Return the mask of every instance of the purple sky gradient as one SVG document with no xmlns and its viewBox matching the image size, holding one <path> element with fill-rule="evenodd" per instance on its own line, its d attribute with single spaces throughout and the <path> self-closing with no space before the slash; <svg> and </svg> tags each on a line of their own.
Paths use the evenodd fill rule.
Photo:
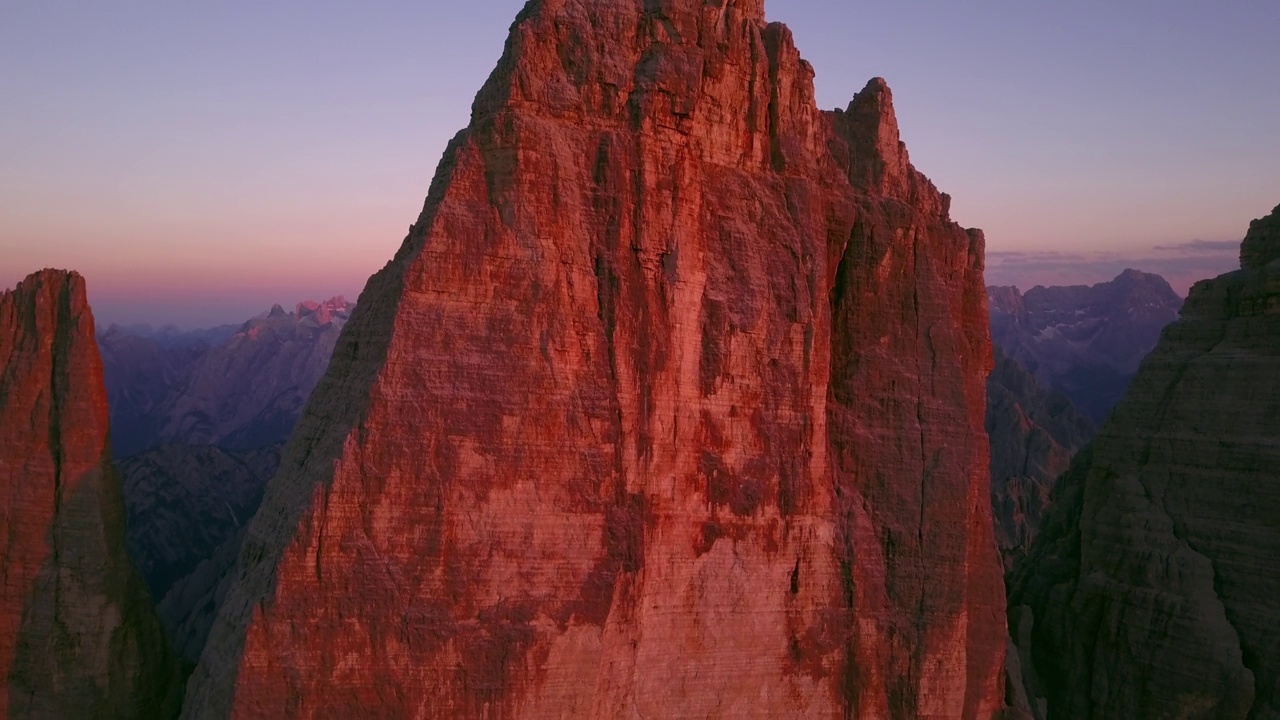
<svg viewBox="0 0 1280 720">
<path fill-rule="evenodd" d="M 149 0 L 102 3 L 13 0 L 0 13 L 0 288 L 10 287 L 30 271 L 50 265 L 84 272 L 100 322 L 171 322 L 190 327 L 242 320 L 274 304 L 360 292 L 366 277 L 390 259 L 417 214 L 446 140 L 467 123 L 470 102 L 501 53 L 506 31 L 523 0 L 189 3 Z M 819 104 L 840 107 L 875 74 L 886 77 L 894 89 L 903 133 L 915 164 L 954 198 L 953 213 L 959 222 L 987 229 L 993 281 L 1030 286 L 1040 282 L 1098 282 L 1116 261 L 1167 274 L 1181 291 L 1194 275 L 1229 269 L 1231 253 L 1153 250 L 1195 241 L 1239 241 L 1248 225 L 1280 202 L 1280 98 L 1274 87 L 1280 63 L 1280 2 L 1236 0 L 1227 5 L 1185 0 L 836 3 L 829 0 L 769 0 L 769 17 L 790 24 L 802 53 L 816 65 Z"/>
</svg>

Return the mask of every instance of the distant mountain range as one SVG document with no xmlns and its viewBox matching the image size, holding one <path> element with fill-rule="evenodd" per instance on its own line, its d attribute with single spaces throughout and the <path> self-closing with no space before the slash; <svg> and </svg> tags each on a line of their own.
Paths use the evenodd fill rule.
<svg viewBox="0 0 1280 720">
<path fill-rule="evenodd" d="M 113 450 L 118 457 L 127 457 L 163 444 L 216 445 L 231 450 L 254 450 L 286 441 L 307 397 L 323 373 L 337 338 L 355 306 L 339 296 L 323 303 L 304 302 L 288 313 L 280 305 L 240 325 L 184 333 L 174 330 L 153 331 L 147 326 L 121 327 L 113 325 L 98 337 L 111 412 Z"/>
<path fill-rule="evenodd" d="M 1073 457 L 1088 444 L 1129 385 L 1143 359 L 1154 348 L 1164 328 L 1177 317 L 1182 301 L 1161 276 L 1128 269 L 1112 281 L 1089 286 L 1035 287 L 1023 294 L 1015 287 L 987 287 L 996 365 L 988 378 L 986 423 L 991 449 L 991 489 L 996 540 L 1008 570 L 1024 554 L 1039 531 L 1052 488 L 1069 467 Z"/>
<path fill-rule="evenodd" d="M 1022 294 L 1017 287 L 988 287 L 992 342 L 1028 369 L 1042 387 L 1062 393 L 1097 425 L 1105 421 L 1137 372 L 1140 362 L 1155 346 L 1163 329 L 1177 317 L 1183 301 L 1161 276 L 1128 269 L 1112 281 L 1089 286 L 1035 287 Z"/>
<path fill-rule="evenodd" d="M 303 302 L 290 313 L 278 305 L 240 325 L 185 332 L 169 328 L 111 326 L 97 338 L 103 360 L 112 426 L 112 442 L 123 481 L 128 520 L 127 545 L 157 604 L 157 612 L 178 651 L 191 661 L 197 660 L 212 621 L 220 585 L 238 554 L 244 526 L 257 510 L 265 488 L 280 463 L 280 451 L 318 379 L 322 376 L 341 330 L 355 306 L 339 296 L 323 303 Z"/>
</svg>

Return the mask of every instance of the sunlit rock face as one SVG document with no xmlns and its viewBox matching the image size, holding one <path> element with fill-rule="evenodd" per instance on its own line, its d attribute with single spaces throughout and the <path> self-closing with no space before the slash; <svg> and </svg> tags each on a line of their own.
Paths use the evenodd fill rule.
<svg viewBox="0 0 1280 720">
<path fill-rule="evenodd" d="M 1179 321 L 1168 328 L 1106 427 L 1058 485 L 1042 534 L 1014 574 L 1010 590 L 1011 626 L 1021 650 L 1026 686 L 1051 718 L 1121 717 L 1268 718 L 1280 716 L 1280 571 L 1275 561 L 1280 548 L 1280 262 L 1280 246 L 1275 243 L 1280 209 L 1252 225 L 1242 249 L 1243 269 L 1194 286 Z"/>
<path fill-rule="evenodd" d="M 470 124 L 447 148 L 423 211 L 394 260 L 369 281 L 248 532 L 232 582 L 188 691 L 186 718 L 345 717 L 993 717 L 1002 707 L 1005 624 L 1001 572 L 991 528 L 984 381 L 991 364 L 981 236 L 949 221 L 949 200 L 908 162 L 886 84 L 874 79 L 843 112 L 820 113 L 813 100 L 813 73 L 782 24 L 766 24 L 761 1 L 534 0 L 520 12 L 499 65 L 476 99 Z"/>
<path fill-rule="evenodd" d="M 30 276 L 0 297 L 0 561 L 0 718 L 163 718 L 176 716 L 182 691 L 182 667 L 168 648 L 144 586 L 125 549 L 125 514 L 120 480 L 111 463 L 108 442 L 107 401 L 84 280 L 74 273 L 46 270 Z"/>
</svg>

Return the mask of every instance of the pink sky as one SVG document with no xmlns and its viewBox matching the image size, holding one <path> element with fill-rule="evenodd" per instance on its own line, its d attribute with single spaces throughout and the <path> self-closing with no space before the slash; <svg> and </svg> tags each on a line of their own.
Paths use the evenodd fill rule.
<svg viewBox="0 0 1280 720">
<path fill-rule="evenodd" d="M 468 121 L 470 101 L 500 55 L 507 28 L 524 0 L 490 0 L 445 4 L 398 0 L 372 5 L 330 0 L 268 4 L 187 4 L 143 0 L 120 4 L 20 3 L 0 25 L 0 238 L 0 288 L 45 265 L 75 269 L 85 274 L 99 321 L 174 323 L 188 327 L 240 321 L 277 303 L 358 294 L 368 276 L 390 259 L 417 214 L 444 145 Z M 916 0 L 870 6 L 809 0 L 770 0 L 769 17 L 790 24 L 802 53 L 815 64 L 819 104 L 842 107 L 870 76 L 885 76 L 894 89 L 903 135 L 916 165 L 952 196 L 957 221 L 987 230 L 992 282 L 1099 282 L 1119 263 L 1168 274 L 1181 292 L 1196 272 L 1217 273 L 1232 253 L 1219 247 L 1202 263 L 1196 253 L 1154 249 L 1202 240 L 1239 241 L 1250 222 L 1280 203 L 1280 94 L 1273 91 L 1280 50 L 1271 33 L 1280 23 L 1280 3 L 1249 0 L 1226 7 L 1190 0 L 1117 4 L 1092 0 L 1063 4 L 997 2 L 948 6 Z"/>
</svg>

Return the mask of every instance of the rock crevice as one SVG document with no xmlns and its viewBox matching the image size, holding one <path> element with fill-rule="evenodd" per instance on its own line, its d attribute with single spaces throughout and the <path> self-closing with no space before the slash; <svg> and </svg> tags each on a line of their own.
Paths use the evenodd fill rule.
<svg viewBox="0 0 1280 720">
<path fill-rule="evenodd" d="M 4 566 L 0 600 L 0 717 L 84 717 L 163 718 L 176 716 L 182 692 L 183 666 L 171 651 L 152 610 L 147 592 L 125 549 L 125 513 L 120 479 L 111 462 L 108 446 L 106 393 L 83 279 L 74 273 L 46 270 L 26 278 L 13 290 L 0 294 L 0 488 L 0 553 Z"/>
<path fill-rule="evenodd" d="M 450 146 L 419 220 L 393 263 L 369 281 L 251 527 L 230 588 L 187 695 L 186 718 L 320 717 L 323 713 L 511 717 L 787 716 L 992 717 L 1002 708 L 1003 600 L 988 499 L 983 379 L 991 366 L 981 236 L 948 220 L 944 197 L 906 162 L 886 86 L 874 82 L 853 112 L 821 113 L 813 102 L 813 75 L 783 25 L 764 25 L 762 2 L 547 0 L 528 3 L 513 26 L 503 58 L 474 103 L 471 127 Z"/>
</svg>

